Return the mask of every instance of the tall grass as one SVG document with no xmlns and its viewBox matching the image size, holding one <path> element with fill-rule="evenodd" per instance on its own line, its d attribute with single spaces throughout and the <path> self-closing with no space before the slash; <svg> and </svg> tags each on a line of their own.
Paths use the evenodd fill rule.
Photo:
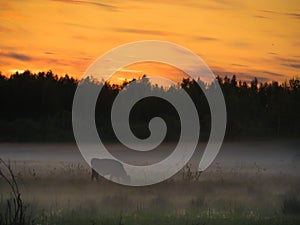
<svg viewBox="0 0 300 225">
<path fill-rule="evenodd" d="M 0 177 L 4 179 L 4 180 L 8 185 L 11 191 L 10 196 L 7 200 L 6 198 L 5 205 L 1 204 L 0 223 L 0 225 L 22 225 L 31 224 L 31 219 L 28 215 L 26 209 L 26 207 L 21 197 L 21 193 L 17 182 L 16 177 L 13 172 L 9 163 L 7 163 L 3 160 L 0 157 Z"/>
<path fill-rule="evenodd" d="M 91 172 L 86 166 L 75 163 L 68 163 L 56 164 L 51 167 L 47 165 L 40 168 L 35 165 L 33 169 L 29 164 L 14 163 L 14 174 L 10 164 L 2 162 L 3 169 L 1 171 L 14 185 L 13 191 L 5 179 L 0 180 L 1 196 L 1 225 L 75 225 L 79 224 L 106 225 L 164 224 L 174 225 L 231 224 L 300 224 L 300 218 L 298 212 L 299 203 L 297 194 L 287 194 L 291 188 L 298 190 L 300 182 L 295 178 L 268 176 L 262 171 L 252 176 L 243 176 L 234 171 L 230 174 L 221 172 L 217 168 L 215 173 L 203 173 L 198 177 L 191 169 L 185 168 L 177 177 L 153 186 L 136 188 L 118 185 L 101 179 L 99 183 L 90 181 Z M 18 207 L 18 200 L 22 205 L 22 216 L 14 213 Z M 22 178 L 22 185 L 18 187 L 20 178 Z"/>
</svg>

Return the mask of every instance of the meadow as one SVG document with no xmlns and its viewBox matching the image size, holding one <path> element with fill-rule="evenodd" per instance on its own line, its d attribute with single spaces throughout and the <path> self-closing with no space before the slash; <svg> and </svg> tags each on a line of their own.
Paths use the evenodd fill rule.
<svg viewBox="0 0 300 225">
<path fill-rule="evenodd" d="M 225 152 L 225 148 L 232 149 L 239 144 L 226 144 L 219 156 L 210 168 L 197 177 L 194 171 L 188 165 L 179 173 L 167 181 L 155 185 L 143 187 L 129 187 L 115 184 L 103 178 L 99 182 L 91 181 L 91 170 L 85 162 L 74 156 L 68 161 L 63 158 L 66 153 L 61 155 L 63 160 L 58 160 L 45 155 L 44 151 L 39 151 L 40 155 L 44 155 L 44 160 L 20 160 L 26 158 L 26 149 L 23 144 L 23 154 L 21 158 L 16 157 L 9 162 L 10 166 L 16 177 L 24 207 L 27 224 L 65 224 L 106 224 L 124 225 L 137 224 L 182 224 L 186 225 L 221 224 L 300 224 L 300 189 L 299 170 L 294 153 L 298 149 L 290 150 L 290 157 L 286 154 L 276 158 L 268 157 L 271 161 L 264 164 L 258 161 L 255 156 L 246 162 L 236 153 L 234 158 Z M 2 224 L 6 224 L 4 220 L 7 213 L 8 200 L 14 199 L 11 190 L 5 181 L 0 179 L 1 199 L 0 203 L 1 207 Z M 7 152 L 14 154 L 10 145 L 1 145 L 1 157 L 8 157 Z M 44 148 L 48 145 L 41 145 L 32 146 L 28 145 L 27 149 Z M 256 143 L 254 147 L 265 147 L 266 143 L 262 144 Z M 229 157 L 239 163 L 230 163 Z M 279 150 L 274 147 L 276 151 L 279 156 Z M 251 155 L 259 154 L 252 151 Z M 72 152 L 68 150 L 70 157 Z M 60 147 L 65 149 L 66 145 Z"/>
</svg>

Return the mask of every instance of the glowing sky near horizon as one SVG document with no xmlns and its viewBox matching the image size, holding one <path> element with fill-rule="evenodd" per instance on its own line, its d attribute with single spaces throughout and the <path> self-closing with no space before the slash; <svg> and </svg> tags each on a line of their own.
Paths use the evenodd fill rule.
<svg viewBox="0 0 300 225">
<path fill-rule="evenodd" d="M 300 0 L 285 1 L 281 0 L 185 0 L 162 0 L 158 1 L 110 0 L 99 1 L 93 0 L 67 0 L 45 1 L 31 0 L 21 1 L 17 0 L 9 1 L 0 0 L 0 71 L 4 74 L 9 75 L 15 71 L 29 69 L 34 72 L 51 69 L 60 75 L 68 74 L 80 78 L 91 63 L 110 49 L 129 42 L 152 39 L 170 41 L 188 48 L 199 55 L 210 67 L 216 75 L 228 75 L 237 74 L 239 79 L 248 80 L 257 77 L 262 81 L 269 80 L 275 80 L 282 81 L 300 75 Z"/>
</svg>

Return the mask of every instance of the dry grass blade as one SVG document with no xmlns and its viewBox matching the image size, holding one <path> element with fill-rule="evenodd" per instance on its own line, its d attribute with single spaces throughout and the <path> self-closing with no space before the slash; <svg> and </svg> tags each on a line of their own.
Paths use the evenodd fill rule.
<svg viewBox="0 0 300 225">
<path fill-rule="evenodd" d="M 10 187 L 10 188 L 12 192 L 12 199 L 7 199 L 6 209 L 4 213 L 4 215 L 0 214 L 0 225 L 25 225 L 26 223 L 25 219 L 24 206 L 23 202 L 21 198 L 21 193 L 20 193 L 18 184 L 16 180 L 16 176 L 14 174 L 12 170 L 9 162 L 7 163 L 2 159 L 0 157 L 0 177 L 2 177 Z"/>
</svg>

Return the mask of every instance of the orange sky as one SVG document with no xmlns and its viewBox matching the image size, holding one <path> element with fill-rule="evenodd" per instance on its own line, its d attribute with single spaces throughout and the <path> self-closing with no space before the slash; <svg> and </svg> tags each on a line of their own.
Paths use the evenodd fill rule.
<svg viewBox="0 0 300 225">
<path fill-rule="evenodd" d="M 122 84 L 125 80 L 128 81 L 132 80 L 134 78 L 138 79 L 143 77 L 142 76 L 146 74 L 148 78 L 149 78 L 151 83 L 157 84 L 160 86 L 162 86 L 168 87 L 172 84 L 162 81 L 163 80 L 155 80 L 157 76 L 158 77 L 164 77 L 162 78 L 171 80 L 176 83 L 180 83 L 181 82 L 183 77 L 186 78 L 188 77 L 188 74 L 177 68 L 167 64 L 154 62 L 144 62 L 142 63 L 136 63 L 125 67 L 120 70 L 112 75 L 108 81 L 111 83 L 120 84 Z"/>
<path fill-rule="evenodd" d="M 51 70 L 61 75 L 66 73 L 79 78 L 93 61 L 107 51 L 119 45 L 134 41 L 153 39 L 173 42 L 188 48 L 198 54 L 211 68 L 217 74 L 238 74 L 239 78 L 247 80 L 257 76 L 261 81 L 270 80 L 283 81 L 294 76 L 300 76 L 300 0 L 200 0 L 154 0 L 150 1 L 138 0 L 107 0 L 103 1 L 89 0 L 71 0 L 41 1 L 37 0 L 15 1 L 0 0 L 0 71 L 8 75 L 17 70 L 29 69 L 33 71 Z"/>
</svg>

